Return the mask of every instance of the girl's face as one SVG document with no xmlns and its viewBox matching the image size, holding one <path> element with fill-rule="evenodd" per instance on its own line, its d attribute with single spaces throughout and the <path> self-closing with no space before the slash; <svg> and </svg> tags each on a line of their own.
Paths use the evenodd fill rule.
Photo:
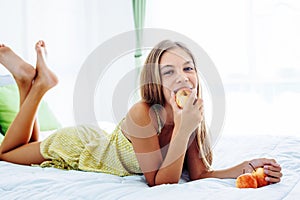
<svg viewBox="0 0 300 200">
<path fill-rule="evenodd" d="M 163 87 L 163 91 L 166 101 L 168 102 L 171 96 L 171 91 L 176 93 L 179 89 L 183 88 L 196 89 L 198 84 L 198 78 L 196 70 L 194 64 L 190 55 L 183 50 L 179 48 L 174 48 L 163 53 L 160 60 L 160 70 Z"/>
</svg>

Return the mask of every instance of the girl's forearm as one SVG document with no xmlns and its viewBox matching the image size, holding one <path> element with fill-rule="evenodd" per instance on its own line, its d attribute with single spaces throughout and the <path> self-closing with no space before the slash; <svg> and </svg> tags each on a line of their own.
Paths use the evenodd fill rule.
<svg viewBox="0 0 300 200">
<path fill-rule="evenodd" d="M 244 169 L 248 169 L 249 167 L 248 161 L 245 161 L 237 165 L 230 168 L 219 170 L 213 170 L 206 172 L 201 175 L 201 178 L 236 178 L 240 175 L 243 174 Z"/>
<path fill-rule="evenodd" d="M 178 132 L 177 133 L 173 135 L 168 148 L 168 151 L 164 160 L 161 166 L 156 175 L 155 180 L 155 185 L 163 184 L 168 183 L 178 183 L 179 180 L 182 172 L 185 155 L 187 148 L 189 138 Z"/>
</svg>

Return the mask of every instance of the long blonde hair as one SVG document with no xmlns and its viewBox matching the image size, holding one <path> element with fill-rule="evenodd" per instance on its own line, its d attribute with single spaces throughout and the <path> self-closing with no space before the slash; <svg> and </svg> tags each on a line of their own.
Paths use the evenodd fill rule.
<svg viewBox="0 0 300 200">
<path fill-rule="evenodd" d="M 196 72 L 197 72 L 195 60 L 193 55 L 189 49 L 183 44 L 178 42 L 174 42 L 169 40 L 163 40 L 154 47 L 151 51 L 146 59 L 145 63 L 141 72 L 140 80 L 141 92 L 141 99 L 145 102 L 150 106 L 158 104 L 164 106 L 166 101 L 163 92 L 163 87 L 161 79 L 160 68 L 159 66 L 160 60 L 164 52 L 175 48 L 179 48 L 185 51 L 192 59 Z M 208 133 L 207 130 L 204 118 L 201 124 L 195 131 L 199 152 L 199 156 L 203 162 L 208 171 L 211 167 L 212 161 L 212 152 Z M 197 76 L 198 80 L 197 93 L 199 98 L 202 96 L 199 91 L 200 91 L 199 77 Z"/>
</svg>

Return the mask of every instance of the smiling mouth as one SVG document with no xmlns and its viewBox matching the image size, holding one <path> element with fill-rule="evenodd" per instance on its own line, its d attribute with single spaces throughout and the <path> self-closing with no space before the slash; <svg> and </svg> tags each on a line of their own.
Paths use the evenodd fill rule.
<svg viewBox="0 0 300 200">
<path fill-rule="evenodd" d="M 194 88 L 190 87 L 181 87 L 179 88 L 174 90 L 175 95 L 179 90 L 180 90 L 184 89 L 192 91 L 191 90 Z"/>
</svg>

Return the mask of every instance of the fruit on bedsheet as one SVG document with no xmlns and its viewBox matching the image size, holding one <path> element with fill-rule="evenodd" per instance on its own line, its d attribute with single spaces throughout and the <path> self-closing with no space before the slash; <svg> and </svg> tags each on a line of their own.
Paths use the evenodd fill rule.
<svg viewBox="0 0 300 200">
<path fill-rule="evenodd" d="M 256 188 L 265 186 L 269 184 L 265 179 L 266 175 L 264 172 L 264 169 L 260 167 L 261 168 L 258 168 L 251 173 L 245 173 L 236 178 L 236 187 L 239 188 Z"/>
<path fill-rule="evenodd" d="M 266 176 L 268 176 L 264 173 L 264 169 L 262 168 L 257 168 L 253 173 L 252 171 L 253 176 L 257 177 L 256 178 L 258 187 L 260 187 L 265 186 L 269 184 L 268 181 L 265 180 Z"/>
<path fill-rule="evenodd" d="M 239 188 L 257 188 L 257 181 L 255 177 L 254 177 L 252 173 L 246 173 L 244 174 L 243 174 L 237 177 L 236 182 L 236 187 Z"/>
<path fill-rule="evenodd" d="M 175 98 L 177 105 L 181 108 L 183 108 L 186 103 L 186 102 L 188 98 L 191 93 L 192 92 L 188 89 L 183 89 L 179 90 L 176 94 Z"/>
</svg>

